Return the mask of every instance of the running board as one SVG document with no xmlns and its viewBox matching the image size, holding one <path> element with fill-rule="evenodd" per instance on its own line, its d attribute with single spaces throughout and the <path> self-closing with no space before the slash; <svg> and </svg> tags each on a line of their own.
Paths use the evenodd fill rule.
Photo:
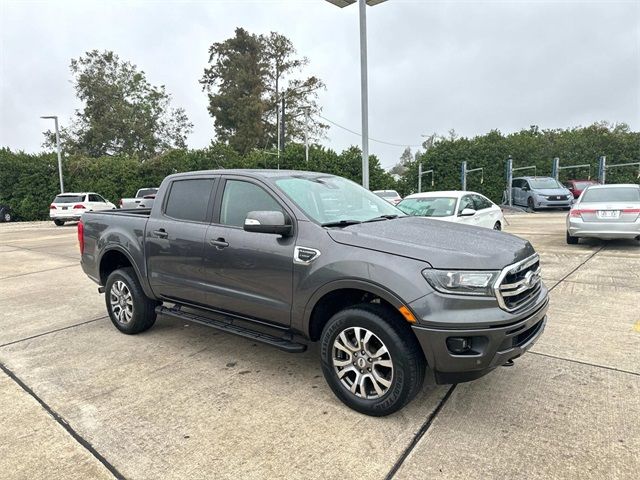
<svg viewBox="0 0 640 480">
<path fill-rule="evenodd" d="M 200 324 L 233 334 L 272 346 L 289 353 L 303 353 L 308 347 L 304 344 L 295 342 L 286 338 L 271 335 L 234 324 L 230 317 L 222 317 L 226 320 L 220 320 L 214 319 L 193 313 L 185 311 L 178 307 L 169 308 L 162 306 L 158 306 L 155 310 L 157 314 L 170 316 L 175 318 Z"/>
</svg>

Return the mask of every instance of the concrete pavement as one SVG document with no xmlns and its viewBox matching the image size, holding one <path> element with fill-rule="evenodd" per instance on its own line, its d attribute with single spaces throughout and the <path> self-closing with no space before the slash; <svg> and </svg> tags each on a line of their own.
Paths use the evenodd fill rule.
<svg viewBox="0 0 640 480">
<path fill-rule="evenodd" d="M 306 478 L 561 478 L 632 478 L 639 469 L 640 433 L 640 308 L 640 247 L 634 242 L 590 242 L 571 247 L 564 242 L 564 214 L 510 215 L 507 230 L 529 239 L 541 254 L 544 280 L 552 289 L 548 329 L 534 348 L 511 368 L 501 368 L 476 382 L 425 389 L 409 406 L 397 414 L 381 419 L 356 414 L 337 401 L 321 377 L 317 347 L 297 356 L 200 326 L 162 318 L 145 334 L 128 336 L 118 333 L 105 316 L 104 298 L 80 270 L 74 226 L 56 227 L 48 223 L 0 224 L 0 431 L 0 473 L 9 478 Z"/>
</svg>

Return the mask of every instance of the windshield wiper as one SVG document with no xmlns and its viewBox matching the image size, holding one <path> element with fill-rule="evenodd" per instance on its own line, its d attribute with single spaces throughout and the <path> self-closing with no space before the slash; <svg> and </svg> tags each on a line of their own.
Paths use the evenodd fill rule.
<svg viewBox="0 0 640 480">
<path fill-rule="evenodd" d="M 338 220 L 340 221 L 335 221 L 323 223 L 322 222 L 321 226 L 326 227 L 343 227 L 351 225 L 363 223 L 361 221 L 357 220 Z"/>
<path fill-rule="evenodd" d="M 366 220 L 364 223 L 379 221 L 388 220 L 398 218 L 399 214 L 390 214 L 386 215 L 383 215 Z"/>
</svg>

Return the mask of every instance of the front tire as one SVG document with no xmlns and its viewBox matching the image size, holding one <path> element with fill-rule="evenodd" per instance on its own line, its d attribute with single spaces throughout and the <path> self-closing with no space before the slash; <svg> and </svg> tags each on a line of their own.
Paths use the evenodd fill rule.
<svg viewBox="0 0 640 480">
<path fill-rule="evenodd" d="M 136 334 L 147 330 L 152 327 L 156 319 L 155 309 L 158 303 L 145 295 L 134 270 L 130 266 L 113 271 L 108 277 L 105 288 L 105 299 L 108 313 L 112 322 L 117 329 L 126 334 Z"/>
<path fill-rule="evenodd" d="M 10 222 L 12 219 L 11 214 L 9 212 L 5 212 L 3 216 L 4 222 Z"/>
<path fill-rule="evenodd" d="M 571 236 L 567 230 L 566 235 L 566 243 L 572 245 L 578 244 L 579 242 L 579 238 L 577 237 Z"/>
<path fill-rule="evenodd" d="M 55 219 L 54 222 L 55 225 L 59 227 L 64 226 L 65 222 L 66 221 Z"/>
<path fill-rule="evenodd" d="M 499 221 L 495 223 L 493 227 L 493 230 L 501 231 L 502 230 L 502 226 L 500 222 Z"/>
<path fill-rule="evenodd" d="M 420 390 L 424 379 L 426 362 L 419 344 L 408 324 L 393 309 L 377 304 L 361 304 L 338 312 L 328 321 L 323 330 L 321 338 L 321 361 L 323 373 L 328 384 L 336 396 L 349 407 L 363 414 L 374 416 L 385 416 L 397 411 L 409 403 Z"/>
<path fill-rule="evenodd" d="M 529 209 L 531 212 L 535 212 L 535 208 L 534 201 L 532 197 L 529 197 L 527 200 L 527 205 Z"/>
</svg>

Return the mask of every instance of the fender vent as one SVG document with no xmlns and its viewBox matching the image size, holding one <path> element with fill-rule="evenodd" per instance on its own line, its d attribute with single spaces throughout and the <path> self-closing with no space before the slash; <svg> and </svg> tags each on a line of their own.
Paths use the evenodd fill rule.
<svg viewBox="0 0 640 480">
<path fill-rule="evenodd" d="M 319 257 L 321 253 L 320 251 L 312 248 L 296 246 L 294 250 L 294 263 L 305 265 L 309 265 L 312 261 Z"/>
</svg>

